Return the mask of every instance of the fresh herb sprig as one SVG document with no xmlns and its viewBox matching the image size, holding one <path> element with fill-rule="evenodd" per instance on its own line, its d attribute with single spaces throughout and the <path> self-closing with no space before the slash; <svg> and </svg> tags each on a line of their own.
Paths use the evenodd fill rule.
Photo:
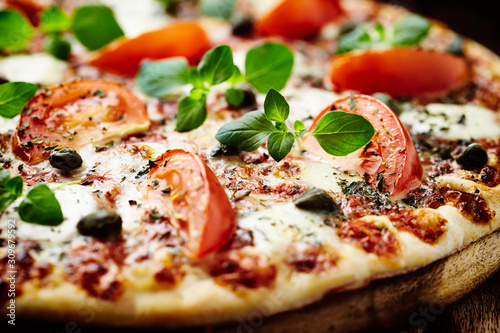
<svg viewBox="0 0 500 333">
<path fill-rule="evenodd" d="M 419 45 L 428 34 L 431 27 L 430 21 L 419 15 L 415 14 L 408 14 L 396 22 L 393 27 L 387 28 L 378 23 L 371 27 L 365 25 L 361 25 L 357 27 L 352 31 L 342 36 L 339 40 L 336 52 L 339 54 L 348 52 L 359 49 L 370 49 L 379 47 L 400 46 L 414 46 Z"/>
<path fill-rule="evenodd" d="M 227 81 L 231 86 L 225 93 L 226 98 L 231 105 L 238 107 L 244 100 L 244 91 L 238 86 L 246 82 L 261 93 L 265 93 L 271 88 L 281 90 L 286 84 L 291 74 L 293 63 L 293 53 L 287 46 L 277 43 L 265 43 L 255 47 L 248 51 L 245 61 L 245 74 L 241 73 L 240 69 L 234 64 L 232 52 L 229 46 L 225 45 L 218 46 L 210 50 L 205 54 L 197 67 L 189 67 L 186 60 L 182 58 L 176 58 L 160 61 L 156 61 L 143 63 L 136 78 L 139 88 L 147 95 L 160 98 L 168 95 L 173 89 L 182 85 L 189 84 L 193 86 L 190 95 L 180 101 L 176 121 L 176 131 L 188 131 L 201 126 L 207 117 L 206 98 L 212 87 Z"/>
<path fill-rule="evenodd" d="M 360 115 L 341 111 L 333 111 L 326 114 L 321 118 L 312 132 L 306 133 L 305 125 L 299 120 L 294 121 L 293 130 L 286 125 L 290 111 L 290 106 L 282 95 L 274 89 L 270 89 L 266 96 L 264 104 L 264 112 L 260 111 L 249 112 L 238 119 L 222 126 L 216 134 L 216 138 L 220 143 L 247 151 L 253 151 L 257 149 L 267 140 L 267 149 L 274 160 L 279 161 L 286 157 L 291 150 L 295 140 L 300 147 L 300 138 L 307 136 L 314 136 L 321 147 L 329 154 L 336 156 L 344 156 L 366 145 L 374 135 L 374 129 L 370 122 Z"/>
<path fill-rule="evenodd" d="M 17 199 L 22 197 L 23 199 L 18 208 L 18 212 L 21 219 L 26 222 L 48 226 L 59 226 L 63 221 L 63 214 L 59 203 L 51 189 L 46 184 L 40 184 L 30 190 L 24 197 L 23 196 L 23 180 L 21 176 L 12 177 L 9 171 L 5 169 L 0 169 L 0 212 L 2 212 Z"/>
<path fill-rule="evenodd" d="M 67 60 L 71 52 L 71 45 L 64 36 L 67 31 L 73 33 L 80 43 L 90 50 L 96 50 L 108 44 L 115 39 L 124 35 L 122 30 L 116 21 L 112 11 L 108 7 L 97 5 L 89 5 L 76 8 L 71 18 L 68 16 L 57 6 L 52 6 L 48 8 L 41 13 L 39 31 L 47 36 L 47 38 L 44 46 L 46 51 L 59 59 Z M 0 50 L 10 50 L 17 51 L 23 49 L 35 34 L 35 30 L 21 14 L 11 10 L 0 10 Z"/>
<path fill-rule="evenodd" d="M 21 82 L 9 82 L 0 85 L 0 116 L 7 118 L 12 118 L 19 114 L 22 110 L 26 104 L 35 94 L 37 90 L 37 85 L 31 83 Z"/>
</svg>

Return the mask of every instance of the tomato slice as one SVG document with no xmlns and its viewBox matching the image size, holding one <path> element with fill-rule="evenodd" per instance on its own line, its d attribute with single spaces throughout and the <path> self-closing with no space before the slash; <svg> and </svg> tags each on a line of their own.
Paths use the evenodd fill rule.
<svg viewBox="0 0 500 333">
<path fill-rule="evenodd" d="M 144 195 L 148 205 L 165 216 L 169 217 L 171 222 L 178 227 L 181 233 L 187 234 L 185 246 L 191 258 L 198 259 L 219 249 L 229 241 L 235 230 L 235 216 L 228 198 L 223 187 L 209 167 L 196 154 L 179 149 L 166 151 L 156 162 L 156 166 L 150 170 L 146 181 L 138 187 Z"/>
<path fill-rule="evenodd" d="M 408 133 L 394 112 L 386 105 L 374 97 L 363 95 L 355 95 L 338 100 L 321 112 L 315 119 L 308 131 L 313 131 L 318 122 L 325 114 L 333 109 L 359 114 L 369 120 L 375 129 L 375 135 L 367 146 L 346 156 L 336 157 L 326 154 L 313 137 L 308 136 L 303 139 L 304 148 L 310 152 L 321 156 L 344 169 L 355 172 L 366 177 L 382 192 L 394 196 L 401 196 L 420 184 L 423 172 L 416 149 Z"/>
<path fill-rule="evenodd" d="M 342 16 L 343 12 L 339 4 L 338 0 L 283 0 L 261 19 L 257 25 L 257 31 L 262 35 L 278 35 L 286 38 L 297 39 L 308 38 L 317 35 L 325 24 Z"/>
<path fill-rule="evenodd" d="M 6 0 L 5 2 L 9 7 L 16 8 L 21 11 L 24 15 L 34 26 L 38 26 L 40 22 L 40 13 L 48 7 L 48 3 L 44 1 L 36 0 Z"/>
<path fill-rule="evenodd" d="M 134 76 L 138 71 L 141 61 L 148 59 L 161 59 L 170 57 L 181 56 L 187 58 L 190 63 L 194 63 L 200 60 L 203 55 L 210 47 L 210 43 L 204 30 L 196 22 L 175 22 L 161 29 L 145 33 L 132 39 L 122 38 L 101 50 L 97 57 L 91 60 L 91 64 L 105 71 L 120 75 Z"/>
<path fill-rule="evenodd" d="M 21 114 L 18 126 L 12 138 L 12 145 L 15 156 L 32 165 L 48 158 L 49 152 L 46 148 L 57 145 L 72 148 L 78 148 L 89 143 L 96 143 L 116 137 L 121 137 L 129 134 L 143 131 L 149 128 L 150 123 L 145 105 L 137 96 L 123 86 L 112 81 L 102 80 L 83 80 L 65 83 L 51 88 L 46 91 L 39 93 L 30 100 Z"/>
<path fill-rule="evenodd" d="M 364 94 L 372 94 L 378 92 L 384 92 L 394 97 L 401 96 L 440 95 L 456 91 L 464 87 L 469 83 L 470 75 L 469 67 L 464 59 L 453 54 L 415 48 L 393 48 L 382 50 L 359 50 L 336 56 L 332 59 L 332 66 L 330 78 L 335 91 L 354 90 Z"/>
</svg>

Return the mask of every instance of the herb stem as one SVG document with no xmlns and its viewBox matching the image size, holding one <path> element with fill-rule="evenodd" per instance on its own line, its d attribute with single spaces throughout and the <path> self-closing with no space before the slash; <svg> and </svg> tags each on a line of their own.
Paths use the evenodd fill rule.
<svg viewBox="0 0 500 333">
<path fill-rule="evenodd" d="M 64 183 L 51 187 L 51 190 L 54 191 L 62 188 L 66 186 L 79 184 L 83 181 L 79 180 L 74 181 L 65 183 Z"/>
</svg>

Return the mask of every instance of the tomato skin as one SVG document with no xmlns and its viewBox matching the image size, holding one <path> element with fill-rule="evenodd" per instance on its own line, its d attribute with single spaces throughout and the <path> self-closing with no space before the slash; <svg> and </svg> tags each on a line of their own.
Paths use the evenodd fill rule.
<svg viewBox="0 0 500 333">
<path fill-rule="evenodd" d="M 196 63 L 210 47 L 210 43 L 204 31 L 198 23 L 185 21 L 187 22 L 175 22 L 155 31 L 147 32 L 132 39 L 122 38 L 103 49 L 90 63 L 95 66 L 105 71 L 120 75 L 134 76 L 137 72 L 142 61 L 146 59 L 152 60 L 178 56 L 186 57 L 190 63 Z"/>
<path fill-rule="evenodd" d="M 89 143 L 103 141 L 148 129 L 150 124 L 145 104 L 130 91 L 116 82 L 101 79 L 99 80 L 83 80 L 65 83 L 51 88 L 34 96 L 28 103 L 21 115 L 18 126 L 12 137 L 12 145 L 14 154 L 26 163 L 33 164 L 40 162 L 48 158 L 50 151 L 43 148 L 59 145 L 70 148 L 78 148 Z"/>
<path fill-rule="evenodd" d="M 358 50 L 336 56 L 332 60 L 330 79 L 335 91 L 353 90 L 365 94 L 372 94 L 378 92 L 384 92 L 394 97 L 403 96 L 418 96 L 422 95 L 435 96 L 453 92 L 465 87 L 470 82 L 470 72 L 468 64 L 464 59 L 453 54 L 415 48 L 398 47 L 384 50 Z"/>
<path fill-rule="evenodd" d="M 195 154 L 179 149 L 173 149 L 166 152 L 155 162 L 156 166 L 150 170 L 146 181 L 139 185 L 139 189 L 143 193 L 147 205 L 151 205 L 153 209 L 169 217 L 181 231 L 187 234 L 186 248 L 190 257 L 198 259 L 216 251 L 226 244 L 231 238 L 236 228 L 234 212 L 224 189 L 211 169 Z"/>
<path fill-rule="evenodd" d="M 35 0 L 5 0 L 6 4 L 10 7 L 16 8 L 20 10 L 24 15 L 31 23 L 34 26 L 38 26 L 40 22 L 40 16 L 41 12 L 47 8 L 48 6 L 46 2 Z"/>
<path fill-rule="evenodd" d="M 300 39 L 313 37 L 319 33 L 321 29 L 325 24 L 338 18 L 344 13 L 340 6 L 338 0 L 283 0 L 258 22 L 257 29 L 260 35 L 269 36 L 276 35 L 292 39 Z"/>
<path fill-rule="evenodd" d="M 394 197 L 401 196 L 418 186 L 421 182 L 423 171 L 416 149 L 407 131 L 392 110 L 382 102 L 373 97 L 365 95 L 353 95 L 339 100 L 334 103 L 321 112 L 315 119 L 308 132 L 313 131 L 319 120 L 328 112 L 334 109 L 358 114 L 368 119 L 374 127 L 376 132 L 370 143 L 364 148 L 342 157 L 335 157 L 324 152 L 313 137 L 308 136 L 303 139 L 304 148 L 311 153 L 319 155 L 349 171 L 356 172 L 362 176 L 367 175 L 370 182 L 377 186 L 380 191 Z M 382 175 L 384 180 L 379 180 Z M 353 102 L 356 108 L 352 107 Z"/>
</svg>

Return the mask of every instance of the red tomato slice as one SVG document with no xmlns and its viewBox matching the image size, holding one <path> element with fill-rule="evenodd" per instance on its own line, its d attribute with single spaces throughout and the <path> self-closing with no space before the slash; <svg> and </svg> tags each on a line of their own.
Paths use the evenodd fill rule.
<svg viewBox="0 0 500 333">
<path fill-rule="evenodd" d="M 338 18 L 343 14 L 343 12 L 337 0 L 283 0 L 258 22 L 257 27 L 257 31 L 262 35 L 276 35 L 288 38 L 295 39 L 308 38 L 317 35 L 325 24 Z"/>
<path fill-rule="evenodd" d="M 469 67 L 464 59 L 452 54 L 414 48 L 393 48 L 382 50 L 359 50 L 336 56 L 333 58 L 330 78 L 335 91 L 354 90 L 364 94 L 372 94 L 378 92 L 384 92 L 394 97 L 401 96 L 440 95 L 459 90 L 468 84 L 470 77 Z"/>
<path fill-rule="evenodd" d="M 139 187 L 149 205 L 165 216 L 169 217 L 172 222 L 176 224 L 180 231 L 187 234 L 187 239 L 185 246 L 192 258 L 197 259 L 207 255 L 219 249 L 229 241 L 235 230 L 235 215 L 223 187 L 209 167 L 195 154 L 179 149 L 166 151 L 156 162 L 157 166 L 151 169 L 146 180 Z"/>
<path fill-rule="evenodd" d="M 40 21 L 40 13 L 47 8 L 50 3 L 44 1 L 36 0 L 6 0 L 5 3 L 10 7 L 16 8 L 20 10 L 24 15 L 34 26 L 38 26 Z"/>
<path fill-rule="evenodd" d="M 210 47 L 210 43 L 204 31 L 199 24 L 192 22 L 175 22 L 161 29 L 145 33 L 135 38 L 131 39 L 122 38 L 101 50 L 99 54 L 89 63 L 105 71 L 120 75 L 134 76 L 138 71 L 141 61 L 148 59 L 161 59 L 170 57 L 181 56 L 187 58 L 190 63 L 194 63 L 200 60 L 203 55 Z"/>
<path fill-rule="evenodd" d="M 361 175 L 368 175 L 369 181 L 376 185 L 379 190 L 392 196 L 399 196 L 404 194 L 420 184 L 423 172 L 416 149 L 408 133 L 398 118 L 388 106 L 374 97 L 363 95 L 356 95 L 339 100 L 321 112 L 314 120 L 309 132 L 313 131 L 320 119 L 328 112 L 332 111 L 332 109 L 359 114 L 369 120 L 375 129 L 375 134 L 370 143 L 364 148 L 343 157 L 335 157 L 324 152 L 315 139 L 309 136 L 303 139 L 304 148 L 310 152 L 321 156 L 344 169 L 356 172 Z"/>
<path fill-rule="evenodd" d="M 129 90 L 115 82 L 104 80 L 82 80 L 80 81 L 70 82 L 53 87 L 46 91 L 38 94 L 29 101 L 21 115 L 17 129 L 12 138 L 12 146 L 15 155 L 27 163 L 34 164 L 48 158 L 49 152 L 43 148 L 58 145 L 71 148 L 77 148 L 92 142 L 99 142 L 146 130 L 150 124 L 145 104 Z"/>
</svg>

